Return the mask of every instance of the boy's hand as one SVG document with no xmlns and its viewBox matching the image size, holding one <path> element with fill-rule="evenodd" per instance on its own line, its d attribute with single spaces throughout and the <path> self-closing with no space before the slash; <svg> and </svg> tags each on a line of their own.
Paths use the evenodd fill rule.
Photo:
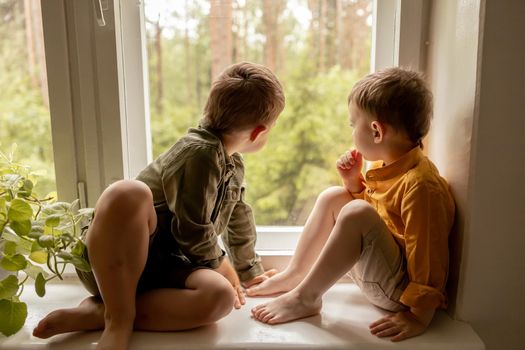
<svg viewBox="0 0 525 350">
<path fill-rule="evenodd" d="M 353 193 L 362 191 L 363 188 L 361 171 L 363 163 L 363 159 L 362 154 L 355 149 L 346 152 L 338 159 L 336 163 L 336 167 L 345 187 L 348 191 Z"/>
<path fill-rule="evenodd" d="M 435 310 L 426 310 L 423 312 L 417 312 L 417 316 L 412 310 L 410 311 L 399 312 L 382 318 L 369 326 L 371 333 L 379 337 L 391 337 L 391 341 L 395 342 L 399 341 L 422 334 L 428 326 L 433 316 Z"/>
<path fill-rule="evenodd" d="M 222 275 L 231 283 L 235 293 L 236 298 L 235 300 L 234 307 L 239 310 L 241 306 L 245 304 L 245 299 L 244 292 L 241 286 L 239 278 L 236 271 L 230 263 L 228 258 L 224 258 L 220 266 L 215 270 Z"/>
<path fill-rule="evenodd" d="M 264 281 L 275 275 L 278 271 L 275 269 L 271 269 L 267 271 L 266 271 L 262 274 L 257 276 L 250 280 L 242 283 L 245 288 L 248 288 L 254 285 L 259 284 Z"/>
</svg>

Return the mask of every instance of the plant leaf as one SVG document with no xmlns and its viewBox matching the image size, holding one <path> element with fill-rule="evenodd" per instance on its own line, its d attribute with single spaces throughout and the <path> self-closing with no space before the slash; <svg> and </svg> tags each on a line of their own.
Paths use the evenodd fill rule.
<svg viewBox="0 0 525 350">
<path fill-rule="evenodd" d="M 43 297 L 44 296 L 46 292 L 45 287 L 46 281 L 42 273 L 39 273 L 35 281 L 35 289 L 36 293 L 39 297 Z"/>
<path fill-rule="evenodd" d="M 77 215 L 85 216 L 89 217 L 93 215 L 94 211 L 94 208 L 80 208 Z"/>
<path fill-rule="evenodd" d="M 5 198 L 4 197 L 0 197 L 0 213 L 6 213 L 7 211 Z"/>
<path fill-rule="evenodd" d="M 68 261 L 72 260 L 73 256 L 68 252 L 62 251 L 57 253 L 57 256 L 67 261 Z"/>
<path fill-rule="evenodd" d="M 5 336 L 9 336 L 19 331 L 23 326 L 27 317 L 27 305 L 22 302 L 14 302 L 4 299 L 0 301 L 0 313 L 2 316 L 0 319 L 0 333 L 4 334 Z"/>
<path fill-rule="evenodd" d="M 11 228 L 19 235 L 24 236 L 30 233 L 31 231 L 31 221 L 29 220 L 25 220 L 21 221 L 14 221 L 10 223 Z"/>
<path fill-rule="evenodd" d="M 45 225 L 49 227 L 55 227 L 59 225 L 60 224 L 61 216 L 60 214 L 54 214 L 50 215 L 46 218 Z"/>
<path fill-rule="evenodd" d="M 54 237 L 50 235 L 43 235 L 38 238 L 38 242 L 42 248 L 50 248 L 54 246 Z"/>
<path fill-rule="evenodd" d="M 0 267 L 1 267 L 8 271 L 17 271 L 22 270 L 27 266 L 27 262 L 26 258 L 22 255 L 21 254 L 17 254 L 13 256 L 4 256 L 0 262 Z"/>
<path fill-rule="evenodd" d="M 25 179 L 23 185 L 20 190 L 19 192 L 19 196 L 24 197 L 29 197 L 31 194 L 34 186 L 32 181 L 28 179 Z"/>
<path fill-rule="evenodd" d="M 30 220 L 33 214 L 33 211 L 30 205 L 25 201 L 19 198 L 14 198 L 11 202 L 8 212 L 8 218 L 13 221 L 19 221 Z"/>
<path fill-rule="evenodd" d="M 9 227 L 5 227 L 4 230 L 4 232 L 2 234 L 2 240 L 18 243 L 20 242 L 21 238 L 17 236 L 15 232 Z"/>
<path fill-rule="evenodd" d="M 19 239 L 21 240 L 17 243 L 16 252 L 19 254 L 26 255 L 30 254 L 33 242 L 33 241 L 25 239 Z"/>
<path fill-rule="evenodd" d="M 11 256 L 16 254 L 16 250 L 17 244 L 13 242 L 9 241 L 6 241 L 4 244 L 4 254 L 8 256 Z"/>
<path fill-rule="evenodd" d="M 73 256 L 71 261 L 68 262 L 72 263 L 78 270 L 86 272 L 90 272 L 91 271 L 91 267 L 90 265 L 84 258 L 76 256 Z"/>
<path fill-rule="evenodd" d="M 28 258 L 36 263 L 41 264 L 45 264 L 47 261 L 48 256 L 48 252 L 44 250 L 38 250 L 31 252 Z"/>
<path fill-rule="evenodd" d="M 19 287 L 18 283 L 18 279 L 17 277 L 13 275 L 8 275 L 4 280 L 0 281 L 0 299 L 9 299 L 15 295 L 18 291 Z"/>
<path fill-rule="evenodd" d="M 77 241 L 71 251 L 72 254 L 76 256 L 83 257 L 83 254 L 86 248 L 85 244 L 81 241 Z"/>
</svg>

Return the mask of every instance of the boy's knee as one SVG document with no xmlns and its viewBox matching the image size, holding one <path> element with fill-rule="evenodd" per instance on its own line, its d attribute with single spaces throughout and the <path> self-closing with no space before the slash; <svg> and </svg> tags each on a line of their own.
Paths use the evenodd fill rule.
<svg viewBox="0 0 525 350">
<path fill-rule="evenodd" d="M 332 186 L 322 191 L 318 197 L 318 201 L 329 203 L 333 201 L 335 199 L 342 196 L 348 196 L 348 193 L 344 187 L 340 186 Z"/>
<path fill-rule="evenodd" d="M 144 205 L 153 202 L 153 197 L 151 191 L 147 185 L 140 181 L 134 180 L 121 180 L 114 183 L 107 188 L 101 196 L 97 205 L 97 207 L 102 207 L 124 213 L 125 212 L 132 212 L 140 210 Z"/>
<path fill-rule="evenodd" d="M 207 311 L 204 317 L 204 323 L 213 323 L 221 319 L 229 314 L 233 309 L 235 301 L 236 296 L 233 288 L 229 282 L 225 281 L 227 283 L 222 283 L 209 288 L 207 292 L 206 301 L 206 309 Z"/>
<path fill-rule="evenodd" d="M 347 221 L 351 221 L 353 223 L 358 223 L 363 225 L 367 225 L 371 226 L 375 224 L 379 218 L 377 211 L 367 202 L 359 199 L 355 199 L 350 202 L 343 207 L 340 212 L 337 220 Z"/>
</svg>

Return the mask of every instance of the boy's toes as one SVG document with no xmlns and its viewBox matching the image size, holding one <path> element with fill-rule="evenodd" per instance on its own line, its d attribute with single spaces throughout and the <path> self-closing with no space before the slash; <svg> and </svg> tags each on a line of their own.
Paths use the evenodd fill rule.
<svg viewBox="0 0 525 350">
<path fill-rule="evenodd" d="M 271 313 L 269 312 L 265 314 L 261 319 L 262 322 L 265 323 L 269 323 L 267 322 L 275 316 Z"/>
<path fill-rule="evenodd" d="M 251 287 L 246 290 L 246 294 L 249 296 L 253 296 L 257 295 L 257 294 L 260 289 L 260 287 L 258 286 L 253 286 L 255 287 Z"/>
<path fill-rule="evenodd" d="M 252 314 L 255 314 L 267 305 L 265 304 L 261 304 L 257 305 L 251 309 Z"/>
</svg>

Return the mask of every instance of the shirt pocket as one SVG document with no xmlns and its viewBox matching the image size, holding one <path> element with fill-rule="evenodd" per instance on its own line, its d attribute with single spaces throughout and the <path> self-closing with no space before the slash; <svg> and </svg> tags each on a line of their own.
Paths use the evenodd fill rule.
<svg viewBox="0 0 525 350">
<path fill-rule="evenodd" d="M 219 225 L 217 231 L 220 233 L 227 225 L 230 220 L 232 214 L 237 203 L 240 201 L 242 192 L 242 186 L 231 185 L 227 187 L 223 202 L 222 203 L 220 208 L 219 219 Z"/>
</svg>

